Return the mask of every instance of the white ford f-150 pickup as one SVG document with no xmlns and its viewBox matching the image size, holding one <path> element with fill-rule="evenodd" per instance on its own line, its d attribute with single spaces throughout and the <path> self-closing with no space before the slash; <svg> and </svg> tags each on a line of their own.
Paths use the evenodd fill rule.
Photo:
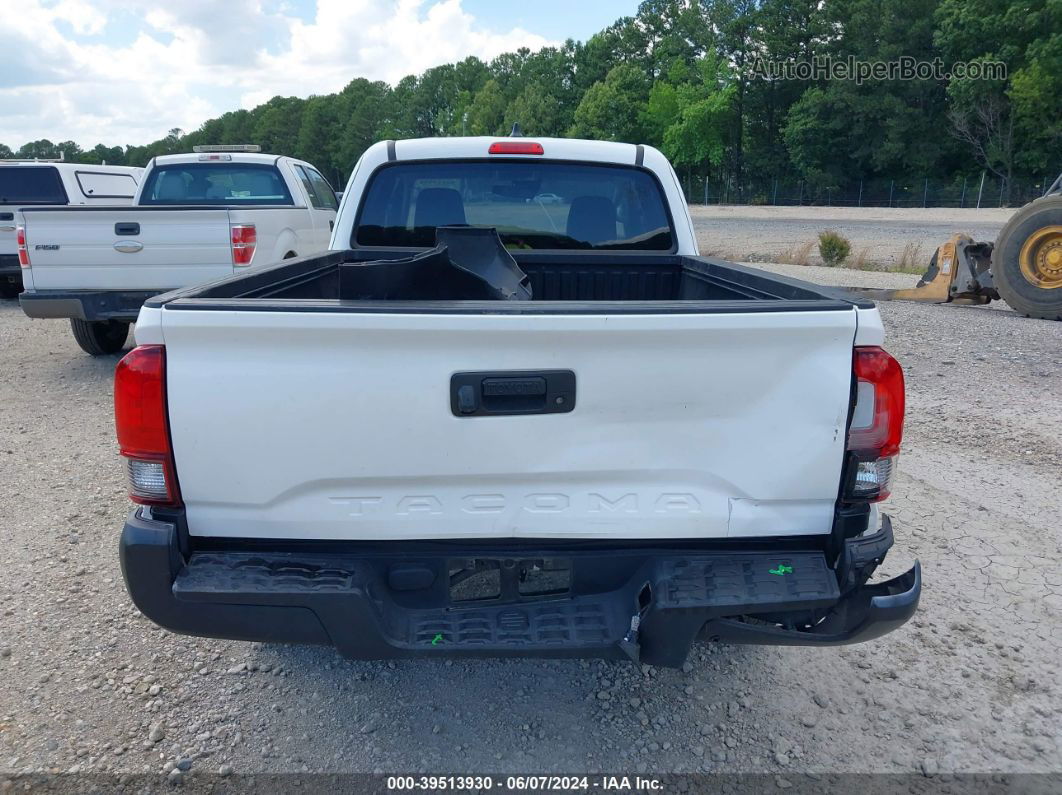
<svg viewBox="0 0 1062 795">
<path fill-rule="evenodd" d="M 133 200 L 143 169 L 133 167 L 69 163 L 59 160 L 1 159 L 0 164 L 0 298 L 12 298 L 22 291 L 23 281 L 17 234 L 16 211 L 27 206 L 70 206 L 129 205 Z"/>
<path fill-rule="evenodd" d="M 888 496 L 901 439 L 905 393 L 900 366 L 883 348 L 883 327 L 873 303 L 699 254 L 676 174 L 658 150 L 629 144 L 515 137 L 387 141 L 367 149 L 346 186 L 331 251 L 149 299 L 139 315 L 136 347 L 116 367 L 116 431 L 135 503 L 121 536 L 120 557 L 129 593 L 144 614 L 171 631 L 248 640 L 331 644 L 353 658 L 459 655 L 590 656 L 681 666 L 693 640 L 831 646 L 875 638 L 903 624 L 916 610 L 921 586 L 919 566 L 884 582 L 869 581 L 893 542 L 892 525 L 876 504 Z"/>
<path fill-rule="evenodd" d="M 25 291 L 19 298 L 26 315 L 36 318 L 69 318 L 77 343 L 93 356 L 117 352 L 125 345 L 129 327 L 146 298 L 177 288 L 216 279 L 245 269 L 327 249 L 336 216 L 337 198 L 328 183 L 312 165 L 292 158 L 256 153 L 257 147 L 230 145 L 198 147 L 195 153 L 156 157 L 150 162 L 131 207 L 47 208 L 20 207 L 19 247 Z"/>
</svg>

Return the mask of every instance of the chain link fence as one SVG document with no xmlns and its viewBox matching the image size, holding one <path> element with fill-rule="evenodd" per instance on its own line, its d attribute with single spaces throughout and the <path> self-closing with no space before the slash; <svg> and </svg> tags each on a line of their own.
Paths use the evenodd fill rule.
<svg viewBox="0 0 1062 795">
<path fill-rule="evenodd" d="M 1058 175 L 1046 174 L 1037 179 L 1013 179 L 1008 186 L 1006 181 L 987 174 L 946 180 L 924 177 L 892 180 L 884 179 L 867 180 L 839 187 L 813 187 L 801 180 L 765 179 L 744 181 L 703 179 L 688 177 L 682 180 L 690 204 L 728 204 L 745 205 L 871 207 L 925 208 L 936 207 L 986 208 L 1019 207 L 1042 195 Z"/>
</svg>

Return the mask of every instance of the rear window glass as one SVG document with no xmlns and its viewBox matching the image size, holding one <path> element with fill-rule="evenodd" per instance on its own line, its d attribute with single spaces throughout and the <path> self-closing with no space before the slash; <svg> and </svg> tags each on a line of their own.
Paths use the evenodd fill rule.
<svg viewBox="0 0 1062 795">
<path fill-rule="evenodd" d="M 137 184 L 136 179 L 129 174 L 77 171 L 76 178 L 82 192 L 87 198 L 131 198 L 135 195 Z"/>
<path fill-rule="evenodd" d="M 648 172 L 630 167 L 511 160 L 400 164 L 381 168 L 371 180 L 362 203 L 352 243 L 359 246 L 433 247 L 437 225 L 466 225 L 496 228 L 508 249 L 621 249 L 667 251 L 673 249 L 673 232 L 660 186 Z"/>
<path fill-rule="evenodd" d="M 286 185 L 277 168 L 268 164 L 189 163 L 158 166 L 152 170 L 146 180 L 140 203 L 148 205 L 204 205 L 217 204 L 292 205 L 292 199 Z"/>
<path fill-rule="evenodd" d="M 68 204 L 68 199 L 57 170 L 53 167 L 45 166 L 0 166 L 0 204 Z"/>
</svg>

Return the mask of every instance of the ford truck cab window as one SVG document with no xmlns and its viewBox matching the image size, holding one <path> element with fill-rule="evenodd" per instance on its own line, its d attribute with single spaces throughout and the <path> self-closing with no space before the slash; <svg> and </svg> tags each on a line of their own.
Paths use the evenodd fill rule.
<svg viewBox="0 0 1062 795">
<path fill-rule="evenodd" d="M 150 171 L 139 202 L 144 205 L 240 205 L 293 205 L 292 197 L 278 169 L 274 165 L 239 163 L 221 167 L 218 163 L 196 163 L 161 164 Z"/>
</svg>

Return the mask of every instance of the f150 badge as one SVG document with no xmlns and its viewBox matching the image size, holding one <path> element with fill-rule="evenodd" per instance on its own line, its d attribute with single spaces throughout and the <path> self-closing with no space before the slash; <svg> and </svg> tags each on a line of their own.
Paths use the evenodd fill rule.
<svg viewBox="0 0 1062 795">
<path fill-rule="evenodd" d="M 37 250 L 54 251 L 60 249 L 60 245 L 56 244 L 36 244 L 33 249 Z"/>
</svg>

